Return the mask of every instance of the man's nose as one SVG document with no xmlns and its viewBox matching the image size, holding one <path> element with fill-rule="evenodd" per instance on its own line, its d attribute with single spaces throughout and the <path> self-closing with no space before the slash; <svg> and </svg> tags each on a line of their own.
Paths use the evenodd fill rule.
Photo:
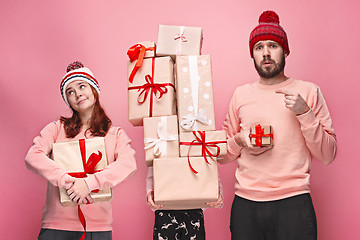
<svg viewBox="0 0 360 240">
<path fill-rule="evenodd" d="M 266 58 L 270 56 L 270 52 L 268 47 L 266 45 L 263 49 L 263 57 Z"/>
</svg>

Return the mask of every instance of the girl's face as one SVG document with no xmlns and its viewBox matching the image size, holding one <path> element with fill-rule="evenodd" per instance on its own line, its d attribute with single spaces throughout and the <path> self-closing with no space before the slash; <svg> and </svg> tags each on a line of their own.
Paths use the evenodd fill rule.
<svg viewBox="0 0 360 240">
<path fill-rule="evenodd" d="M 68 84 L 67 88 L 66 89 L 66 96 L 69 103 L 72 108 L 76 111 L 80 113 L 84 113 L 90 110 L 92 111 L 95 104 L 96 100 L 91 88 L 93 88 L 86 82 L 81 80 L 77 80 Z"/>
</svg>

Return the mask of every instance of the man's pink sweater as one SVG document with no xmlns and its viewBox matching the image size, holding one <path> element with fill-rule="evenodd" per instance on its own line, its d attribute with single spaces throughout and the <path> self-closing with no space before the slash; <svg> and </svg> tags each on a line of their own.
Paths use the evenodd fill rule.
<svg viewBox="0 0 360 240">
<path fill-rule="evenodd" d="M 46 201 L 43 211 L 42 222 L 42 228 L 75 231 L 83 231 L 83 228 L 78 218 L 78 214 L 77 207 L 64 207 L 60 204 L 59 193 L 59 186 L 64 187 L 69 176 L 65 170 L 60 167 L 49 157 L 52 149 L 52 143 L 59 142 L 73 141 L 84 138 L 91 138 L 90 136 L 85 137 L 83 132 L 79 133 L 75 138 L 70 139 L 66 138 L 64 128 L 60 121 L 56 121 L 47 125 L 34 140 L 34 144 L 30 149 L 25 159 L 28 169 L 45 178 L 48 182 Z M 109 164 L 104 170 L 86 178 L 85 180 L 90 190 L 111 188 L 134 174 L 136 170 L 135 152 L 130 145 L 130 140 L 123 130 L 117 127 L 111 127 L 105 138 L 106 152 Z M 87 231 L 107 231 L 112 230 L 112 208 L 111 201 L 106 202 L 96 203 L 86 205 L 80 205 L 86 219 Z"/>
<path fill-rule="evenodd" d="M 274 85 L 263 85 L 258 82 L 242 86 L 237 88 L 231 100 L 229 111 L 223 124 L 223 129 L 227 131 L 228 143 L 228 156 L 219 162 L 224 163 L 237 159 L 238 164 L 236 172 L 235 192 L 238 196 L 255 201 L 268 201 L 281 199 L 309 192 L 311 161 L 313 156 L 325 164 L 330 164 L 335 158 L 337 146 L 335 133 L 332 127 L 332 121 L 323 96 L 319 87 L 312 83 L 293 79 L 289 79 L 284 82 Z M 246 148 L 242 149 L 234 140 L 234 135 L 241 130 L 249 131 L 251 127 L 259 124 L 272 126 L 274 133 L 274 148 L 255 156 L 248 152 Z M 290 110 L 285 107 L 284 94 L 274 93 L 276 89 L 281 89 L 299 93 L 310 107 L 310 111 L 298 116 Z"/>
</svg>

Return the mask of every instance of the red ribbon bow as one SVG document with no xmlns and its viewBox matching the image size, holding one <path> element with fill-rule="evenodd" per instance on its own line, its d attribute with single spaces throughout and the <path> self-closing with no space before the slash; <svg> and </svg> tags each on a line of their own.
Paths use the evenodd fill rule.
<svg viewBox="0 0 360 240">
<path fill-rule="evenodd" d="M 175 86 L 171 83 L 154 83 L 154 79 L 153 78 L 154 74 L 155 58 L 152 58 L 152 76 L 148 75 L 145 76 L 145 80 L 146 82 L 145 84 L 141 86 L 137 86 L 129 87 L 128 90 L 133 90 L 138 89 L 138 93 L 139 91 L 140 93 L 138 97 L 138 103 L 141 104 L 145 102 L 149 93 L 150 93 L 150 102 L 149 117 L 152 117 L 153 107 L 153 95 L 159 99 L 166 93 L 168 92 L 167 86 L 169 86 L 173 87 L 175 92 Z M 157 93 L 159 93 L 158 97 Z"/>
<path fill-rule="evenodd" d="M 96 172 L 100 172 L 95 170 L 95 167 L 99 162 L 102 158 L 102 153 L 98 150 L 98 154 L 94 153 L 92 153 L 87 161 L 86 160 L 86 156 L 85 139 L 80 139 L 79 141 L 79 145 L 83 164 L 84 170 L 83 172 L 77 172 L 67 173 L 71 176 L 78 178 L 83 178 L 87 176 L 87 174 L 92 174 Z M 84 240 L 85 239 L 86 229 L 86 221 L 82 211 L 80 207 L 80 205 L 78 205 L 78 216 L 81 223 L 84 229 L 84 232 L 80 240 Z M 94 190 L 91 192 L 97 192 L 100 190 Z"/>
<path fill-rule="evenodd" d="M 128 52 L 127 50 L 127 55 L 128 55 L 131 62 L 132 62 L 138 59 L 138 60 L 133 69 L 129 77 L 129 82 L 132 83 L 133 81 L 133 79 L 137 71 L 142 65 L 146 50 L 147 51 L 155 51 L 155 47 L 150 47 L 146 48 L 146 47 L 140 44 L 136 44 L 129 48 Z"/>
<path fill-rule="evenodd" d="M 201 145 L 202 147 L 202 155 L 207 164 L 210 164 L 208 160 L 207 159 L 207 155 L 212 156 L 210 157 L 215 157 L 219 156 L 220 152 L 220 147 L 215 144 L 226 143 L 226 141 L 218 141 L 206 142 L 205 135 L 206 137 L 205 131 L 193 131 L 193 133 L 196 139 L 191 142 L 180 142 L 180 145 L 189 145 L 189 153 L 190 151 L 190 147 L 193 145 Z M 190 161 L 189 154 L 188 152 L 188 163 L 191 170 L 196 174 L 198 173 L 192 166 Z M 211 147 L 216 148 L 216 154 L 214 154 L 208 149 Z M 197 137 L 197 132 L 200 135 L 198 136 Z"/>
<path fill-rule="evenodd" d="M 250 138 L 255 138 L 255 142 L 256 146 L 262 146 L 262 138 L 265 137 L 269 137 L 273 138 L 273 134 L 272 133 L 266 134 L 264 134 L 264 128 L 262 128 L 260 124 L 259 124 L 255 126 L 255 134 L 250 134 Z"/>
</svg>

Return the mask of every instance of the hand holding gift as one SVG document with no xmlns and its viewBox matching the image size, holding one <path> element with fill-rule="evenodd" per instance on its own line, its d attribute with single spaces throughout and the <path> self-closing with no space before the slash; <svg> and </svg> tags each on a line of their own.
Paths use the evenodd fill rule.
<svg viewBox="0 0 360 240">
<path fill-rule="evenodd" d="M 279 94 L 284 94 L 284 100 L 286 108 L 287 108 L 295 113 L 296 115 L 300 115 L 306 113 L 310 109 L 306 102 L 305 101 L 299 93 L 289 91 L 285 90 L 276 90 L 275 92 Z"/>
<path fill-rule="evenodd" d="M 253 155 L 258 155 L 263 153 L 271 149 L 274 146 L 264 146 L 260 147 L 254 146 L 251 144 L 250 137 L 250 129 L 242 128 L 234 137 L 234 139 L 237 145 L 238 145 Z"/>
<path fill-rule="evenodd" d="M 151 190 L 147 195 L 147 203 L 151 208 L 151 209 L 155 211 L 163 207 L 163 205 L 161 205 L 155 204 L 154 197 L 154 190 Z"/>
<path fill-rule="evenodd" d="M 73 184 L 68 190 L 67 188 L 67 193 L 69 197 L 74 203 L 81 204 L 92 203 L 92 199 L 90 195 L 90 191 L 84 179 L 80 178 L 77 178 Z"/>
</svg>

